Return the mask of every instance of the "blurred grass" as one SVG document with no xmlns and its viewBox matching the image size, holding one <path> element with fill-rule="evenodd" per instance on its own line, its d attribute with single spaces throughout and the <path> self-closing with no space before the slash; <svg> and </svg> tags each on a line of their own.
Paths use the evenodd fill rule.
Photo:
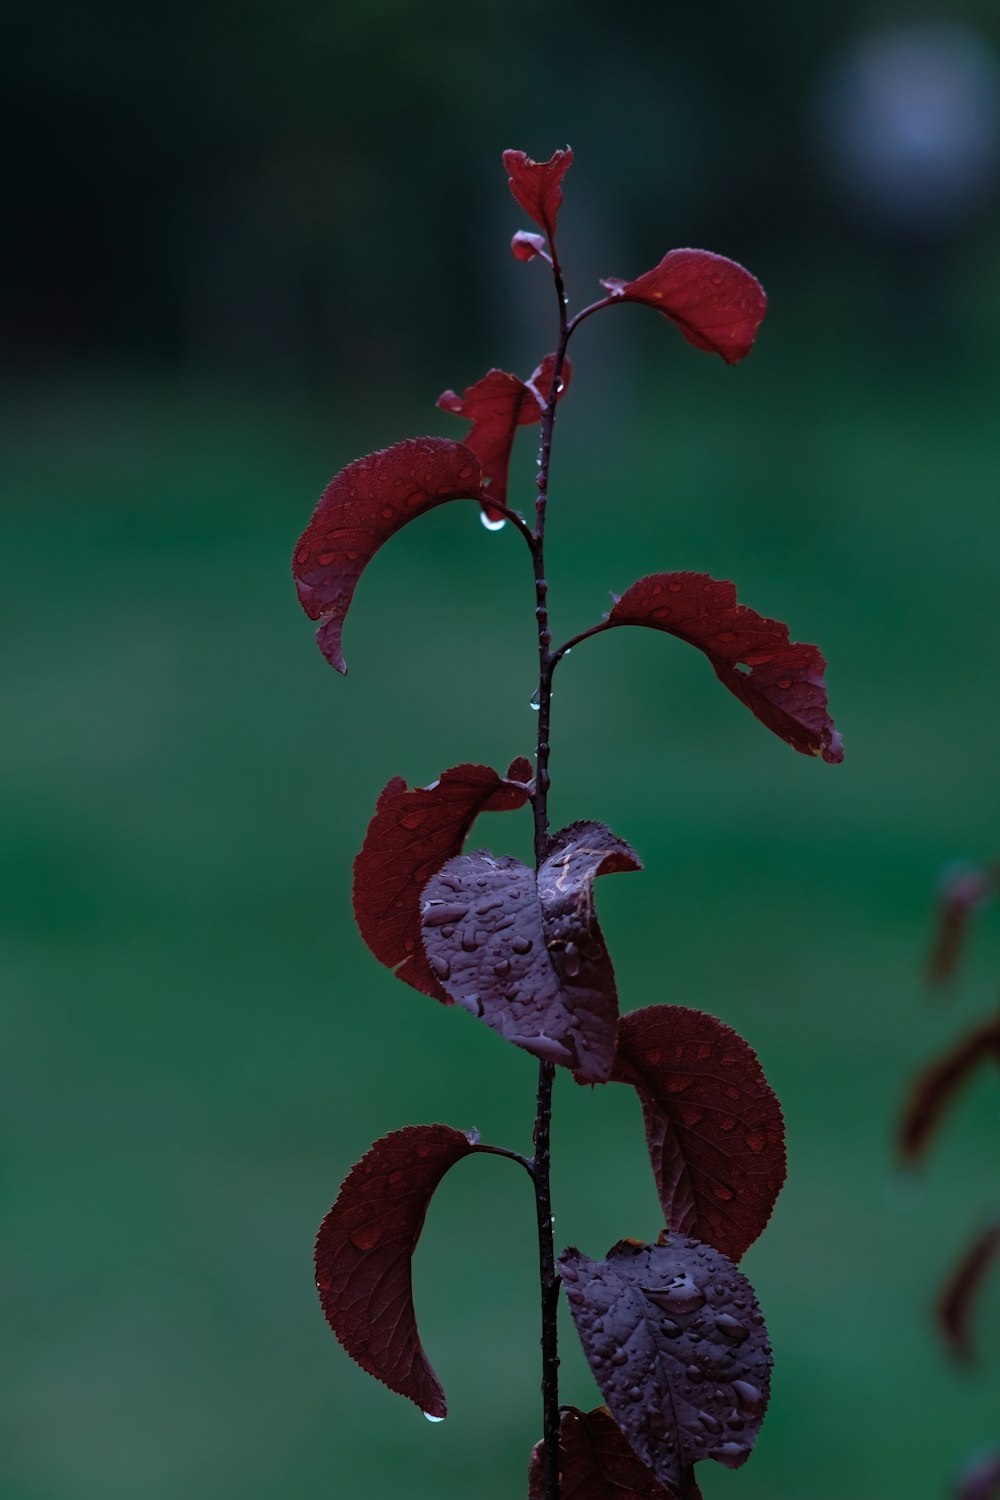
<svg viewBox="0 0 1000 1500">
<path fill-rule="evenodd" d="M 259 1500 L 367 1493 L 381 1500 L 519 1496 L 538 1419 L 532 1218 L 524 1181 L 499 1160 L 460 1166 L 444 1184 L 425 1228 L 415 1276 L 423 1337 L 450 1396 L 452 1419 L 435 1429 L 352 1367 L 321 1323 L 311 1282 L 310 1239 L 346 1170 L 376 1136 L 408 1122 L 442 1120 L 525 1149 L 533 1110 L 534 1064 L 462 1014 L 439 1008 L 397 983 L 366 954 L 350 918 L 350 865 L 380 787 L 393 773 L 421 783 L 466 758 L 501 765 L 532 746 L 532 592 L 517 537 L 483 533 L 471 507 L 443 507 L 391 542 L 364 581 L 345 631 L 350 677 L 340 682 L 318 655 L 287 576 L 291 544 L 329 472 L 367 449 L 425 429 L 458 433 L 425 407 L 353 423 L 146 380 L 91 375 L 7 394 L 3 613 L 9 696 L 2 755 L 4 1183 L 9 1311 L 2 1410 L 6 1500 Z M 768 1232 L 747 1257 L 777 1348 L 773 1404 L 754 1459 L 740 1475 L 706 1474 L 708 1498 L 939 1496 L 959 1455 L 996 1432 L 997 1369 L 961 1378 L 947 1366 L 925 1316 L 931 1293 L 980 1214 L 999 1200 L 997 1080 L 983 1078 L 957 1108 L 908 1213 L 891 1185 L 890 1125 L 912 1070 L 992 1002 L 1000 961 L 996 920 L 979 934 L 957 1004 L 927 1006 L 920 979 L 932 882 L 946 860 L 998 852 L 995 592 L 1000 564 L 998 377 L 972 363 L 913 380 L 905 364 L 792 354 L 790 328 L 737 373 L 672 344 L 654 379 L 633 373 L 612 390 L 581 358 L 560 422 L 549 549 L 556 639 L 596 620 L 613 590 L 652 568 L 693 567 L 736 579 L 743 599 L 822 645 L 848 759 L 836 769 L 793 755 L 723 692 L 699 655 L 644 631 L 592 641 L 560 669 L 554 706 L 553 818 L 603 818 L 641 851 L 646 873 L 603 883 L 598 897 L 625 1008 L 664 999 L 705 1007 L 738 1027 L 758 1050 L 788 1115 L 791 1175 Z M 625 1090 L 582 1091 L 559 1079 L 555 1149 L 557 1239 L 599 1253 L 624 1233 L 653 1237 L 659 1226 L 636 1106 Z M 586 1406 L 597 1396 L 567 1328 L 563 1397 Z M 524 853 L 527 820 L 487 818 L 475 839 Z M 992 1289 L 980 1346 L 996 1349 L 1000 1299 Z"/>
</svg>

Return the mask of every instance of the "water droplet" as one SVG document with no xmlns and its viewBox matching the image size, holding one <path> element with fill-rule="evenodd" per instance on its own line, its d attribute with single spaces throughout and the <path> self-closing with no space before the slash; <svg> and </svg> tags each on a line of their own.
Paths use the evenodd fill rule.
<svg viewBox="0 0 1000 1500">
<path fill-rule="evenodd" d="M 611 1363 L 616 1366 L 620 1367 L 627 1363 L 627 1356 L 622 1349 L 618 1349 L 611 1355 Z"/>
<path fill-rule="evenodd" d="M 382 1233 L 382 1226 L 378 1224 L 364 1225 L 350 1236 L 351 1242 L 356 1248 L 364 1252 L 370 1251 L 378 1241 Z"/>
<path fill-rule="evenodd" d="M 759 1411 L 763 1403 L 762 1395 L 759 1388 L 749 1382 L 741 1380 L 737 1380 L 732 1383 L 734 1393 L 740 1406 L 750 1413 Z"/>
<path fill-rule="evenodd" d="M 628 1395 L 630 1400 L 635 1401 L 641 1400 L 642 1396 L 642 1389 L 638 1386 L 629 1387 Z"/>
<path fill-rule="evenodd" d="M 438 1424 L 446 1419 L 442 1416 L 437 1416 L 427 1412 L 423 1412 L 424 1419 L 433 1424 Z"/>
<path fill-rule="evenodd" d="M 529 706 L 533 711 L 538 712 L 540 708 L 540 693 L 537 687 L 529 700 Z"/>
<path fill-rule="evenodd" d="M 477 939 L 479 934 L 471 929 L 466 929 L 463 934 L 461 944 L 463 950 L 468 953 L 475 952 L 480 945 Z"/>
<path fill-rule="evenodd" d="M 742 1343 L 748 1336 L 748 1331 L 744 1325 L 734 1318 L 727 1314 L 720 1314 L 715 1321 L 716 1329 L 727 1337 L 738 1343 Z"/>
<path fill-rule="evenodd" d="M 698 1125 L 703 1118 L 703 1111 L 699 1108 L 695 1106 L 682 1106 L 680 1110 L 680 1116 L 683 1124 L 688 1128 L 693 1128 Z"/>
<path fill-rule="evenodd" d="M 494 966 L 494 972 L 498 977 L 502 978 L 509 974 L 511 967 L 509 960 L 504 959 L 497 962 Z"/>
<path fill-rule="evenodd" d="M 485 529 L 491 532 L 496 532 L 503 528 L 506 524 L 506 519 L 501 516 L 494 519 L 490 518 L 486 511 L 480 510 L 480 520 Z"/>
<path fill-rule="evenodd" d="M 409 831 L 413 831 L 419 828 L 425 821 L 428 814 L 426 810 L 422 811 L 417 811 L 407 814 L 400 818 L 400 825 Z"/>
<path fill-rule="evenodd" d="M 685 1272 L 675 1277 L 669 1286 L 662 1288 L 642 1288 L 651 1302 L 665 1310 L 681 1312 L 693 1312 L 705 1304 L 705 1296 L 689 1274 Z"/>
<path fill-rule="evenodd" d="M 532 939 L 525 937 L 520 937 L 513 940 L 511 946 L 513 951 L 519 955 L 523 955 L 529 952 L 532 947 Z"/>
<path fill-rule="evenodd" d="M 457 922 L 467 915 L 468 906 L 451 903 L 430 901 L 424 904 L 424 923 L 428 926 L 444 926 L 445 924 Z"/>
<path fill-rule="evenodd" d="M 442 980 L 447 980 L 451 974 L 451 967 L 447 958 L 435 956 L 431 960 L 431 964 L 434 971 L 438 978 Z"/>
<path fill-rule="evenodd" d="M 712 1434 L 719 1434 L 722 1430 L 722 1425 L 715 1417 L 705 1411 L 700 1411 L 698 1415 L 699 1422 Z"/>
<path fill-rule="evenodd" d="M 719 1126 L 721 1130 L 728 1133 L 733 1130 L 737 1122 L 735 1117 L 726 1115 L 720 1117 L 719 1122 Z"/>
<path fill-rule="evenodd" d="M 763 1149 L 766 1143 L 765 1137 L 758 1133 L 750 1132 L 746 1138 L 746 1143 L 749 1149 L 756 1154 L 759 1154 Z"/>
<path fill-rule="evenodd" d="M 568 943 L 565 951 L 563 966 L 566 976 L 572 978 L 579 974 L 581 966 L 580 954 L 573 943 Z"/>
</svg>

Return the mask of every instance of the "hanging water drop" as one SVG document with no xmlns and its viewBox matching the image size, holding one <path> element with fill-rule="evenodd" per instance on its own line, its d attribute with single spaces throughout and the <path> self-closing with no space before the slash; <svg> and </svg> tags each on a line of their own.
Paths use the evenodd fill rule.
<svg viewBox="0 0 1000 1500">
<path fill-rule="evenodd" d="M 480 520 L 485 529 L 491 532 L 496 532 L 503 528 L 506 524 L 506 520 L 503 516 L 492 519 L 485 510 L 480 510 Z"/>
<path fill-rule="evenodd" d="M 423 1415 L 428 1422 L 435 1424 L 441 1423 L 446 1419 L 442 1416 L 437 1416 L 427 1412 L 423 1412 Z"/>
<path fill-rule="evenodd" d="M 540 690 L 536 688 L 529 701 L 529 706 L 534 712 L 538 712 L 540 708 Z"/>
</svg>

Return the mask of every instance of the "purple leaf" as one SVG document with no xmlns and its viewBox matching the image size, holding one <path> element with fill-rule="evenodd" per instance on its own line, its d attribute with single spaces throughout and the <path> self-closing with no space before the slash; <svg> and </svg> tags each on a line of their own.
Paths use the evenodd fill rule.
<svg viewBox="0 0 1000 1500">
<path fill-rule="evenodd" d="M 414 518 L 445 502 L 458 499 L 482 499 L 483 472 L 476 456 L 466 445 L 435 437 L 410 439 L 357 460 L 336 475 L 323 492 L 310 523 L 295 546 L 293 574 L 301 605 L 311 619 L 321 621 L 316 638 L 325 657 L 341 674 L 347 671 L 341 648 L 342 628 L 358 582 L 370 559 L 389 538 Z"/>
<path fill-rule="evenodd" d="M 731 365 L 748 355 L 766 311 L 767 300 L 762 286 L 744 267 L 725 257 L 699 249 L 678 249 L 668 252 L 654 269 L 629 282 L 612 277 L 601 282 L 615 298 L 643 303 L 662 313 L 677 325 L 687 341 L 700 350 L 718 354 Z"/>
<path fill-rule="evenodd" d="M 601 823 L 570 824 L 551 839 L 538 875 L 515 859 L 481 851 L 451 859 L 426 885 L 423 895 L 423 940 L 429 963 L 449 996 L 508 1040 L 539 1057 L 574 1069 L 588 1083 L 608 1079 L 615 1056 L 618 1008 L 613 970 L 594 911 L 592 883 L 601 874 L 640 868 L 634 852 Z"/>
<path fill-rule="evenodd" d="M 971 1335 L 971 1316 L 975 1300 L 990 1268 L 1000 1253 L 1000 1221 L 992 1221 L 976 1236 L 949 1278 L 939 1298 L 936 1310 L 940 1329 L 954 1357 L 962 1363 L 971 1364 L 975 1358 Z"/>
<path fill-rule="evenodd" d="M 508 174 L 511 193 L 519 205 L 546 233 L 551 244 L 555 235 L 558 212 L 562 202 L 561 181 L 573 160 L 572 149 L 566 148 L 556 151 L 547 162 L 541 163 L 535 161 L 520 150 L 508 150 L 503 153 L 503 163 Z"/>
<path fill-rule="evenodd" d="M 561 1408 L 560 1444 L 560 1500 L 672 1500 L 671 1492 L 665 1489 L 638 1458 L 604 1406 L 587 1412 L 568 1406 Z M 546 1500 L 544 1443 L 538 1443 L 533 1450 L 529 1470 L 529 1500 Z M 684 1500 L 701 1500 L 700 1492 L 692 1477 L 684 1494 Z"/>
<path fill-rule="evenodd" d="M 362 848 L 354 863 L 353 899 L 355 915 L 362 937 L 375 957 L 415 988 L 447 1004 L 451 1003 L 430 969 L 420 941 L 421 893 L 428 879 L 460 851 L 476 817 L 482 812 L 521 808 L 528 799 L 533 767 L 523 756 L 512 762 L 504 779 L 488 766 L 465 764 L 447 770 L 428 787 L 408 789 L 402 777 L 393 777 L 381 793 Z"/>
<path fill-rule="evenodd" d="M 679 1491 L 690 1466 L 709 1457 L 732 1469 L 745 1463 L 755 1442 L 769 1398 L 772 1358 L 766 1330 L 750 1283 L 722 1254 L 695 1240 L 665 1233 L 654 1247 L 626 1239 L 613 1247 L 604 1262 L 595 1262 L 575 1249 L 566 1250 L 558 1260 L 570 1308 L 589 1364 L 614 1419 L 638 1456 L 668 1490 Z"/>
<path fill-rule="evenodd" d="M 825 761 L 838 764 L 843 758 L 842 740 L 828 714 L 823 657 L 816 646 L 790 641 L 788 627 L 738 603 L 734 584 L 699 573 L 679 572 L 648 575 L 631 586 L 616 602 L 607 619 L 608 626 L 641 625 L 670 633 L 705 652 L 721 682 L 765 725 L 800 753 L 822 756 Z"/>
<path fill-rule="evenodd" d="M 786 1174 L 784 1127 L 780 1106 L 751 1047 L 738 1033 L 711 1015 L 679 1006 L 651 1006 L 622 1017 L 612 1080 L 633 1086 L 639 1094 L 657 1189 L 667 1225 L 674 1232 L 696 1236 L 737 1262 L 765 1227 Z"/>
<path fill-rule="evenodd" d="M 511 250 L 514 257 L 523 262 L 527 262 L 538 256 L 546 256 L 546 243 L 543 236 L 526 231 L 517 231 L 511 239 Z"/>
<path fill-rule="evenodd" d="M 460 1159 L 481 1149 L 476 1139 L 444 1125 L 410 1126 L 379 1139 L 352 1169 L 319 1230 L 315 1250 L 316 1280 L 323 1311 L 342 1347 L 364 1369 L 390 1389 L 408 1398 L 431 1417 L 445 1417 L 447 1410 L 443 1390 L 424 1353 L 418 1334 L 412 1298 L 411 1262 L 431 1197 L 442 1177 Z"/>
</svg>

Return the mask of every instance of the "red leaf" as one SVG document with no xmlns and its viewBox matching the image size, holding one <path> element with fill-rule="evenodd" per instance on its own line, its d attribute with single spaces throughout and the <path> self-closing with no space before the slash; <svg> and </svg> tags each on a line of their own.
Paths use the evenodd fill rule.
<svg viewBox="0 0 1000 1500">
<path fill-rule="evenodd" d="M 608 616 L 607 625 L 641 625 L 667 632 L 701 649 L 708 657 L 719 679 L 765 725 L 800 753 L 822 756 L 830 764 L 843 760 L 842 740 L 827 712 L 824 659 L 816 646 L 790 641 L 788 627 L 738 603 L 734 584 L 701 573 L 675 572 L 648 575 L 626 590 Z"/>
<path fill-rule="evenodd" d="M 752 1286 L 723 1255 L 693 1239 L 664 1235 L 655 1247 L 625 1240 L 614 1246 L 604 1262 L 595 1262 L 572 1248 L 558 1259 L 568 1301 L 586 1357 L 613 1417 L 636 1454 L 669 1490 L 678 1491 L 693 1464 L 708 1457 L 734 1469 L 748 1459 L 763 1419 L 770 1392 L 771 1349 Z"/>
<path fill-rule="evenodd" d="M 972 918 L 995 897 L 997 890 L 997 871 L 988 867 L 961 864 L 946 871 L 940 884 L 935 938 L 928 965 L 930 981 L 942 985 L 954 977 Z"/>
<path fill-rule="evenodd" d="M 539 422 L 551 389 L 555 355 L 549 354 L 527 382 L 498 369 L 491 370 L 460 397 L 449 388 L 437 400 L 437 406 L 473 423 L 465 445 L 475 453 L 482 467 L 488 498 L 501 505 L 506 505 L 509 463 L 517 427 Z M 558 400 L 562 399 L 570 383 L 571 368 L 568 360 L 564 360 Z M 489 520 L 500 519 L 499 513 L 487 503 L 483 506 Z"/>
<path fill-rule="evenodd" d="M 519 205 L 547 234 L 550 242 L 554 240 L 558 211 L 562 202 L 561 180 L 574 159 L 570 148 L 555 151 L 548 162 L 538 163 L 519 150 L 508 150 L 503 153 L 503 164 L 509 175 L 509 185 L 513 196 Z"/>
<path fill-rule="evenodd" d="M 435 437 L 410 439 L 355 461 L 333 478 L 322 494 L 311 521 L 295 546 L 293 573 L 300 602 L 310 618 L 321 622 L 316 638 L 325 657 L 342 674 L 347 670 L 341 648 L 342 628 L 359 579 L 374 554 L 393 535 L 415 517 L 449 500 L 482 498 L 483 475 L 476 454 L 462 444 Z"/>
<path fill-rule="evenodd" d="M 364 1370 L 431 1416 L 444 1417 L 447 1411 L 443 1390 L 426 1357 L 419 1338 L 412 1298 L 411 1260 L 432 1195 L 447 1170 L 464 1157 L 482 1149 L 475 1134 L 469 1136 L 443 1125 L 411 1126 L 380 1138 L 351 1170 L 319 1231 L 315 1249 L 316 1279 L 324 1315 L 344 1349 Z"/>
<path fill-rule="evenodd" d="M 735 364 L 749 353 L 767 308 L 767 298 L 761 285 L 744 267 L 729 259 L 704 250 L 678 249 L 668 252 L 656 267 L 630 282 L 611 277 L 601 283 L 617 298 L 648 304 L 675 322 L 688 342 L 704 351 L 719 354 L 728 364 Z"/>
<path fill-rule="evenodd" d="M 962 1085 L 967 1081 L 980 1063 L 989 1058 L 1000 1063 L 1000 1020 L 994 1019 L 971 1031 L 960 1043 L 929 1067 L 914 1081 L 900 1128 L 900 1154 L 905 1163 L 914 1164 L 919 1160 L 940 1123 L 946 1108 Z"/>
<path fill-rule="evenodd" d="M 381 794 L 354 867 L 353 899 L 355 915 L 362 937 L 375 957 L 415 988 L 447 1004 L 452 1003 L 432 973 L 420 942 L 422 890 L 428 879 L 461 849 L 473 823 L 480 812 L 517 809 L 528 801 L 532 766 L 523 756 L 512 762 L 504 779 L 488 766 L 466 764 L 444 771 L 439 779 L 426 787 L 408 789 L 402 777 L 392 778 Z"/>
<path fill-rule="evenodd" d="M 561 1407 L 560 1446 L 560 1500 L 671 1500 L 671 1495 L 636 1456 L 606 1408 L 601 1406 L 586 1414 L 573 1406 Z M 540 1443 L 533 1448 L 529 1472 L 529 1500 L 546 1500 L 544 1446 Z M 685 1500 L 700 1500 L 700 1493 L 692 1478 L 685 1494 Z"/>
<path fill-rule="evenodd" d="M 959 1478 L 956 1493 L 956 1500 L 997 1500 L 1000 1495 L 1000 1450 L 994 1449 L 979 1453 L 964 1466 Z"/>
<path fill-rule="evenodd" d="M 544 237 L 527 231 L 517 231 L 511 239 L 511 253 L 520 261 L 527 262 L 538 256 L 546 256 L 546 247 Z"/>
<path fill-rule="evenodd" d="M 767 1081 L 754 1051 L 738 1033 L 711 1015 L 679 1006 L 647 1006 L 622 1018 L 612 1080 L 634 1086 L 641 1101 L 650 1156 L 666 1223 L 673 1232 L 695 1236 L 737 1262 L 765 1228 L 786 1174 L 783 1120 L 779 1103 Z"/>
<path fill-rule="evenodd" d="M 975 1238 L 944 1287 L 937 1303 L 936 1311 L 940 1329 L 954 1357 L 961 1362 L 971 1364 L 975 1358 L 970 1327 L 973 1304 L 988 1271 L 1000 1251 L 1000 1221 L 994 1221 L 986 1226 Z"/>
<path fill-rule="evenodd" d="M 543 1059 L 573 1068 L 587 1083 L 607 1080 L 614 1060 L 619 1010 L 613 970 L 593 908 L 592 881 L 601 874 L 640 868 L 634 852 L 601 823 L 571 824 L 551 839 L 538 875 L 517 860 L 480 851 L 450 860 L 426 885 L 423 895 L 423 938 L 428 960 L 450 997 L 514 1044 Z"/>
</svg>

